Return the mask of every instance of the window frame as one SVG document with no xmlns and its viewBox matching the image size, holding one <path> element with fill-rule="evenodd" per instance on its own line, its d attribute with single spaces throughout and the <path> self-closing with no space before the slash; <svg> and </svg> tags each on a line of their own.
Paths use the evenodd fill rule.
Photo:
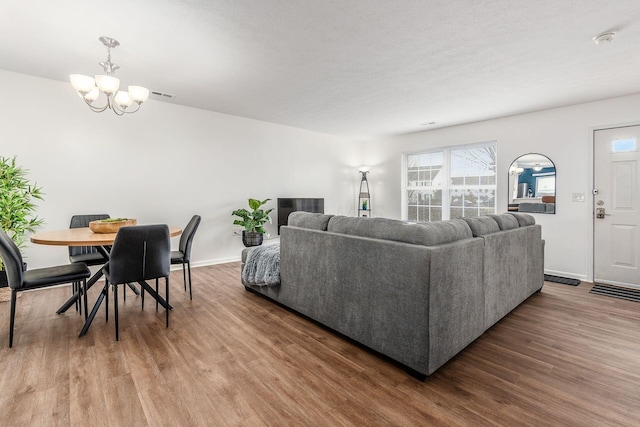
<svg viewBox="0 0 640 427">
<path fill-rule="evenodd" d="M 449 219 L 451 208 L 451 196 L 450 191 L 452 187 L 460 187 L 451 183 L 451 154 L 453 151 L 488 147 L 492 146 L 496 148 L 494 194 L 497 199 L 498 184 L 497 167 L 498 163 L 497 140 L 491 140 L 475 143 L 437 147 L 421 150 L 403 152 L 401 156 L 401 172 L 402 176 L 401 183 L 401 218 L 406 221 L 408 220 L 409 207 L 408 206 L 408 190 L 419 190 L 419 186 L 410 188 L 408 184 L 408 156 L 425 154 L 442 153 L 443 157 L 443 163 L 441 171 L 445 174 L 442 185 L 442 210 L 441 214 L 442 220 Z M 494 213 L 497 213 L 497 200 L 494 206 Z"/>
</svg>

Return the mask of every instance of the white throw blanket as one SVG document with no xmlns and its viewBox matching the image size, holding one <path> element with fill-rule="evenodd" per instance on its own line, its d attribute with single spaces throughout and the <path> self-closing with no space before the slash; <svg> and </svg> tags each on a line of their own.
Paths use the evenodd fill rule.
<svg viewBox="0 0 640 427">
<path fill-rule="evenodd" d="M 270 286 L 280 284 L 280 248 L 279 244 L 270 244 L 272 245 L 257 246 L 248 251 L 247 258 L 242 273 L 242 278 L 245 283 L 253 285 L 263 286 L 268 285 Z"/>
</svg>

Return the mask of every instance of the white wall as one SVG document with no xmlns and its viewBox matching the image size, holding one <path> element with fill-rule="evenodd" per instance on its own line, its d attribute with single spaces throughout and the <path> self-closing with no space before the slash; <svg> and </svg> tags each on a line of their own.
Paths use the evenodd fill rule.
<svg viewBox="0 0 640 427">
<path fill-rule="evenodd" d="M 107 213 L 111 215 L 137 218 L 139 223 L 163 223 L 184 226 L 193 214 L 201 214 L 202 222 L 195 239 L 192 254 L 194 265 L 237 260 L 243 247 L 239 237 L 233 235 L 231 211 L 246 206 L 248 197 L 275 199 L 267 207 L 275 207 L 276 197 L 324 197 L 326 212 L 354 215 L 361 153 L 361 144 L 329 135 L 150 100 L 139 112 L 125 117 L 117 117 L 110 111 L 99 114 L 91 112 L 68 84 L 0 70 L 0 155 L 10 157 L 17 154 L 18 163 L 29 170 L 31 178 L 44 188 L 45 200 L 38 203 L 38 214 L 47 222 L 40 230 L 67 228 L 71 215 L 82 213 Z M 67 248 L 29 244 L 25 252 L 30 268 L 68 262 Z M 269 227 L 275 235 L 276 224 Z"/>
<path fill-rule="evenodd" d="M 507 210 L 507 168 L 516 157 L 531 151 L 548 155 L 557 165 L 557 215 L 535 215 L 547 242 L 545 262 L 548 273 L 590 280 L 592 276 L 592 131 L 597 128 L 640 123 L 640 95 L 631 96 L 459 126 L 359 143 L 334 136 L 150 100 L 139 113 L 120 118 L 109 112 L 98 114 L 89 111 L 68 84 L 0 70 L 0 121 L 0 156 L 18 156 L 19 163 L 30 170 L 30 177 L 43 186 L 46 195 L 37 212 L 47 221 L 43 229 L 67 228 L 71 214 L 105 212 L 115 216 L 135 217 L 142 223 L 167 223 L 183 226 L 195 212 L 203 216 L 203 222 L 194 242 L 193 255 L 195 265 L 237 260 L 242 247 L 239 237 L 232 235 L 232 210 L 246 205 L 246 198 L 325 197 L 325 212 L 354 216 L 359 178 L 356 167 L 365 163 L 372 167 L 369 176 L 374 217 L 401 218 L 401 154 L 405 151 L 494 140 L 498 140 L 498 212 Z M 25 252 L 31 267 L 67 262 L 67 248 L 30 245 Z M 585 203 L 572 202 L 571 193 L 586 193 Z"/>
<path fill-rule="evenodd" d="M 498 144 L 498 213 L 507 211 L 508 183 L 508 169 L 512 161 L 522 154 L 536 152 L 544 154 L 554 161 L 557 168 L 557 215 L 534 214 L 537 222 L 542 225 L 543 237 L 546 241 L 545 269 L 548 273 L 585 280 L 592 280 L 593 223 L 592 214 L 593 200 L 591 193 L 593 184 L 592 159 L 593 129 L 640 123 L 640 94 L 602 101 L 481 122 L 371 141 L 366 144 L 364 162 L 372 167 L 370 173 L 372 200 L 372 208 L 377 216 L 401 218 L 401 156 L 403 152 L 438 147 L 496 140 Z M 586 202 L 581 203 L 572 201 L 572 193 L 585 193 Z"/>
</svg>

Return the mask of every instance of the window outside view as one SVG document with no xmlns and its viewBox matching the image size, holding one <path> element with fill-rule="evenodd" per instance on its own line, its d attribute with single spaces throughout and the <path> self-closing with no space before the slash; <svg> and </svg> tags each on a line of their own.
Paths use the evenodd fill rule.
<svg viewBox="0 0 640 427">
<path fill-rule="evenodd" d="M 403 192 L 407 220 L 415 222 L 425 222 L 483 215 L 496 212 L 495 196 L 496 192 L 496 142 L 492 142 L 466 147 L 451 147 L 427 152 L 406 154 L 405 187 Z"/>
</svg>

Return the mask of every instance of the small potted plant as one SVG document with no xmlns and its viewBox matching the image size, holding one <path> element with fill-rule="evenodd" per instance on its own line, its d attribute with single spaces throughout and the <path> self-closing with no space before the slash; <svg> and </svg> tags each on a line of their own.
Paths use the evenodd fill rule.
<svg viewBox="0 0 640 427">
<path fill-rule="evenodd" d="M 31 183 L 27 178 L 27 171 L 16 164 L 16 157 L 9 158 L 0 156 L 0 228 L 9 235 L 19 249 L 25 247 L 25 233 L 33 233 L 36 227 L 40 226 L 44 221 L 35 215 L 36 206 L 32 199 L 44 200 L 42 190 L 36 183 Z M 0 258 L 0 287 L 7 287 L 7 278 Z"/>
<path fill-rule="evenodd" d="M 242 234 L 242 239 L 243 243 L 246 247 L 257 246 L 261 245 L 263 241 L 263 235 L 268 233 L 264 227 L 267 221 L 271 223 L 272 221 L 269 215 L 273 210 L 273 208 L 265 211 L 262 206 L 272 199 L 266 199 L 262 201 L 253 198 L 249 198 L 248 203 L 250 210 L 243 208 L 232 211 L 232 216 L 237 216 L 241 218 L 234 220 L 233 224 L 244 227 Z"/>
</svg>

